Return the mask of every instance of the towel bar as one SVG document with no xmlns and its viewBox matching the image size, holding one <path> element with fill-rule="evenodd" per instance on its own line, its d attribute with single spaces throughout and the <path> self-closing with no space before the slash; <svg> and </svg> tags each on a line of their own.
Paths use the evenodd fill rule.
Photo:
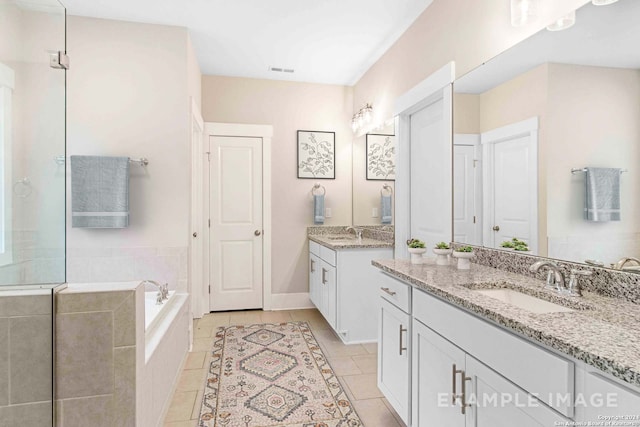
<svg viewBox="0 0 640 427">
<path fill-rule="evenodd" d="M 146 166 L 149 164 L 149 160 L 147 158 L 141 157 L 143 158 L 135 159 L 133 158 L 129 159 L 130 164 L 131 163 L 136 163 L 140 165 L 141 166 Z M 59 165 L 63 165 L 66 161 L 66 157 L 62 155 L 61 155 L 54 157 L 54 161 Z"/>
<path fill-rule="evenodd" d="M 571 171 L 572 174 L 580 173 L 585 172 L 588 170 L 585 168 L 572 168 Z M 629 171 L 626 169 L 622 169 L 621 168 L 620 173 L 624 173 Z"/>
</svg>

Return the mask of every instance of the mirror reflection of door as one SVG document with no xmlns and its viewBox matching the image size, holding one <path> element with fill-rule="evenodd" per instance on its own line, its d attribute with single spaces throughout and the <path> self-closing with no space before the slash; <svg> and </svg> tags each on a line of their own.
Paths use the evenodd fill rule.
<svg viewBox="0 0 640 427">
<path fill-rule="evenodd" d="M 477 245 L 482 245 L 482 168 L 480 144 L 480 134 L 455 134 L 454 139 L 453 159 L 454 165 L 454 174 L 453 179 L 455 191 L 454 196 L 453 218 L 454 224 L 454 241 Z"/>
</svg>

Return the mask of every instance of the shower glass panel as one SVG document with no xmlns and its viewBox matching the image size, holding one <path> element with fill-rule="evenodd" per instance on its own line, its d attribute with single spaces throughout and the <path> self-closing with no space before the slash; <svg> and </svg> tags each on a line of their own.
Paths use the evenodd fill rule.
<svg viewBox="0 0 640 427">
<path fill-rule="evenodd" d="M 54 161 L 59 156 L 65 160 L 65 123 L 66 71 L 51 66 L 52 54 L 66 51 L 65 8 L 55 0 L 0 0 L 0 426 L 49 427 L 55 423 L 55 383 L 54 294 L 65 280 L 65 161 Z"/>
<path fill-rule="evenodd" d="M 65 154 L 65 70 L 50 67 L 51 54 L 65 51 L 65 9 L 55 0 L 0 0 L 0 285 L 59 283 L 65 282 L 65 164 L 54 159 Z"/>
</svg>

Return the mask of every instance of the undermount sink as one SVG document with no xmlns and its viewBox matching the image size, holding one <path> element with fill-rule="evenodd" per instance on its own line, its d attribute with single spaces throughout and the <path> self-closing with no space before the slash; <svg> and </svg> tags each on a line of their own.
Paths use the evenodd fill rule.
<svg viewBox="0 0 640 427">
<path fill-rule="evenodd" d="M 566 307 L 510 289 L 500 288 L 496 289 L 478 289 L 473 291 L 481 294 L 515 306 L 536 314 L 540 314 L 562 312 L 573 312 L 573 309 Z"/>
</svg>

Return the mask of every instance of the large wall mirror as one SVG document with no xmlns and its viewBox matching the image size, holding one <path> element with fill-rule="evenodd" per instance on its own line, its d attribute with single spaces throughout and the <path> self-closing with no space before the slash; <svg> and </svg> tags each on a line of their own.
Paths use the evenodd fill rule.
<svg viewBox="0 0 640 427">
<path fill-rule="evenodd" d="M 538 255 L 578 262 L 601 263 L 608 268 L 624 257 L 640 257 L 640 49 L 640 0 L 620 0 L 607 6 L 596 6 L 590 3 L 577 10 L 575 25 L 562 31 L 542 31 L 457 80 L 454 86 L 454 241 L 496 248 L 515 238 L 526 243 L 524 249 Z"/>
<path fill-rule="evenodd" d="M 393 118 L 389 119 L 376 129 L 364 135 L 354 138 L 352 152 L 352 180 L 353 190 L 352 209 L 353 215 L 352 224 L 356 226 L 377 226 L 392 225 L 396 222 L 394 216 L 395 186 L 396 144 Z"/>
</svg>

